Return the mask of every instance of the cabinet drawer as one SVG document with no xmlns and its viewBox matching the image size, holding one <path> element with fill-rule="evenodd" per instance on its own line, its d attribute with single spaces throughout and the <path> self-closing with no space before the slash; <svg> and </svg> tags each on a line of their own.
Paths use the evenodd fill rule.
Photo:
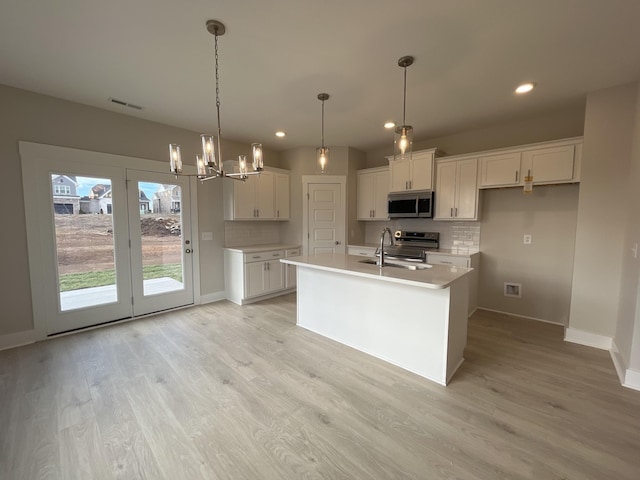
<svg viewBox="0 0 640 480">
<path fill-rule="evenodd" d="M 350 255 L 354 255 L 368 257 L 375 257 L 375 254 L 377 249 L 369 247 L 353 247 L 349 246 L 348 249 L 348 254 Z"/>
<path fill-rule="evenodd" d="M 285 255 L 286 258 L 298 256 L 302 255 L 301 254 L 301 249 L 299 248 L 295 248 L 297 249 L 290 249 L 286 250 Z"/>
<path fill-rule="evenodd" d="M 271 260 L 277 258 L 284 258 L 284 251 L 279 250 L 277 251 L 271 251 L 250 253 L 246 253 L 244 259 L 246 263 L 250 263 L 260 261 Z"/>
<path fill-rule="evenodd" d="M 470 259 L 467 257 L 463 257 L 453 256 L 438 254 L 427 254 L 427 263 L 434 265 L 447 265 L 463 267 L 469 267 L 470 263 Z"/>
</svg>

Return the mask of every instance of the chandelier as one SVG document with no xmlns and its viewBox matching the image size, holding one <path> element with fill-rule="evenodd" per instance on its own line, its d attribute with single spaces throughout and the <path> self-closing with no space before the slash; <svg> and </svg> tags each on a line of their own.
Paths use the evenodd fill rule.
<svg viewBox="0 0 640 480">
<path fill-rule="evenodd" d="M 218 37 L 224 35 L 226 30 L 224 24 L 216 20 L 207 20 L 206 25 L 207 31 L 214 36 L 215 67 L 217 128 L 217 140 L 213 135 L 201 134 L 202 154 L 196 154 L 196 176 L 202 181 L 220 177 L 225 177 L 245 181 L 249 175 L 259 175 L 263 169 L 263 156 L 262 145 L 258 143 L 251 143 L 253 160 L 251 172 L 248 168 L 246 155 L 238 155 L 238 172 L 225 172 L 222 159 L 222 151 L 220 111 L 220 99 L 218 49 Z M 180 147 L 176 144 L 169 144 L 170 171 L 176 175 L 184 175 Z"/>
<path fill-rule="evenodd" d="M 411 66 L 414 61 L 414 57 L 410 56 L 403 56 L 398 61 L 398 65 L 404 69 L 403 107 L 403 120 L 401 126 L 396 127 L 394 138 L 394 160 L 402 160 L 406 158 L 411 158 L 412 143 L 413 127 L 406 124 L 406 89 L 407 67 Z"/>
</svg>

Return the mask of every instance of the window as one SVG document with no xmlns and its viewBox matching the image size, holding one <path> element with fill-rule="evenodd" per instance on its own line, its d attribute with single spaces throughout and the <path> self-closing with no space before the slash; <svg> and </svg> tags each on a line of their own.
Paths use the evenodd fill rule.
<svg viewBox="0 0 640 480">
<path fill-rule="evenodd" d="M 72 192 L 69 185 L 55 185 L 53 186 L 54 190 L 54 195 L 68 195 Z"/>
</svg>

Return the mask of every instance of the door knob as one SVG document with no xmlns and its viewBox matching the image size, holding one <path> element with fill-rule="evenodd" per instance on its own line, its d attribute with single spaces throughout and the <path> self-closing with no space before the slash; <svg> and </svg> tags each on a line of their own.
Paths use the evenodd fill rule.
<svg viewBox="0 0 640 480">
<path fill-rule="evenodd" d="M 189 254 L 193 252 L 192 251 L 191 249 L 187 249 L 186 248 L 185 253 Z"/>
<path fill-rule="evenodd" d="M 335 245 L 339 245 L 342 243 L 339 241 L 335 241 Z"/>
</svg>

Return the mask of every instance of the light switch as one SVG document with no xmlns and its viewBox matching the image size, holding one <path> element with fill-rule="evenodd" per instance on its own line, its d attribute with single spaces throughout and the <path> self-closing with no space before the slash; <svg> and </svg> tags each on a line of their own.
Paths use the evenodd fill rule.
<svg viewBox="0 0 640 480">
<path fill-rule="evenodd" d="M 201 237 L 203 241 L 209 241 L 213 240 L 213 233 L 211 232 L 202 232 Z"/>
<path fill-rule="evenodd" d="M 532 243 L 532 235 L 530 234 L 525 234 L 523 239 L 523 243 L 527 245 Z"/>
</svg>

